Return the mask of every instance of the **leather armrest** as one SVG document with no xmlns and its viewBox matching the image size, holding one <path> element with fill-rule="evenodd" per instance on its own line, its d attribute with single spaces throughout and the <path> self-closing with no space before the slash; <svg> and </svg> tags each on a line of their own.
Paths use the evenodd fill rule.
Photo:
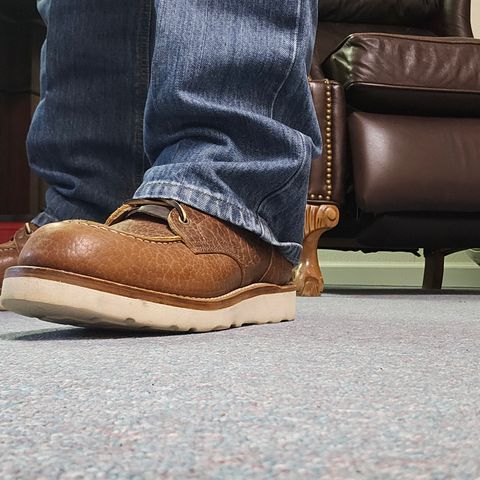
<svg viewBox="0 0 480 480">
<path fill-rule="evenodd" d="M 347 154 L 346 123 L 346 104 L 344 90 L 342 86 L 336 82 L 326 80 L 310 80 L 309 83 L 322 135 L 323 143 L 322 155 L 313 159 L 310 176 L 308 202 L 313 203 L 333 203 L 342 204 L 344 200 L 345 190 L 344 186 Z"/>
</svg>

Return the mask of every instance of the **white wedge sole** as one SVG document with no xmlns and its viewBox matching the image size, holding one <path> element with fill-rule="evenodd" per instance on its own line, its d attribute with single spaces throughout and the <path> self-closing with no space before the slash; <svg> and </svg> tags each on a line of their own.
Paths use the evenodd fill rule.
<svg viewBox="0 0 480 480">
<path fill-rule="evenodd" d="M 206 299 L 178 296 L 153 292 L 68 273 L 32 267 L 15 267 L 7 272 L 3 285 L 1 301 L 6 309 L 27 316 L 36 317 L 49 322 L 89 327 L 202 332 L 225 329 L 248 324 L 262 324 L 293 320 L 295 316 L 296 297 L 295 288 L 291 285 L 282 287 L 268 284 L 256 284 L 236 290 L 220 297 Z"/>
</svg>

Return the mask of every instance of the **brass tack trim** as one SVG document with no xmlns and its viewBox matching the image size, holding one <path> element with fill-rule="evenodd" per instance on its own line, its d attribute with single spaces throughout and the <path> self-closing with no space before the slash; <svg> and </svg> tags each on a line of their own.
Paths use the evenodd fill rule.
<svg viewBox="0 0 480 480">
<path fill-rule="evenodd" d="M 333 188 L 332 182 L 333 176 L 333 137 L 334 133 L 333 124 L 333 89 L 331 81 L 328 79 L 324 79 L 324 84 L 326 88 L 325 94 L 326 100 L 325 131 L 324 148 L 326 152 L 326 159 L 325 188 L 326 195 L 312 193 L 308 195 L 310 199 L 319 201 L 323 200 L 330 201 L 332 200 Z M 309 75 L 308 77 L 308 81 L 313 81 Z"/>
<path fill-rule="evenodd" d="M 325 122 L 326 126 L 325 131 L 325 143 L 324 147 L 326 151 L 327 155 L 326 171 L 325 180 L 326 200 L 330 201 L 332 197 L 333 188 L 332 184 L 333 172 L 333 125 L 332 121 L 333 109 L 333 91 L 332 84 L 329 79 L 325 79 L 324 82 L 326 89 L 326 113 Z"/>
</svg>

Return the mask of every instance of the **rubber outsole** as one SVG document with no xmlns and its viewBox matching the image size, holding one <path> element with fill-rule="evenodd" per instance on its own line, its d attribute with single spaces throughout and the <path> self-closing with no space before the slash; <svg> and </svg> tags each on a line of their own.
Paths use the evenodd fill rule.
<svg viewBox="0 0 480 480">
<path fill-rule="evenodd" d="M 262 324 L 293 320 L 295 316 L 296 295 L 294 285 L 278 286 L 267 284 L 256 284 L 236 290 L 220 297 L 206 298 L 185 297 L 149 291 L 70 273 L 35 267 L 14 267 L 7 270 L 3 284 L 1 301 L 6 309 L 27 316 L 36 317 L 49 322 L 87 327 L 188 332 L 203 332 L 226 329 L 249 324 Z"/>
</svg>

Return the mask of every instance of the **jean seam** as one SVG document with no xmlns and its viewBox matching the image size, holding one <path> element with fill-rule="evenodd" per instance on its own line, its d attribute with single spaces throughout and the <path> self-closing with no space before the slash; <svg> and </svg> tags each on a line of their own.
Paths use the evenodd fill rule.
<svg viewBox="0 0 480 480">
<path fill-rule="evenodd" d="M 293 45 L 291 53 L 291 60 L 284 78 L 280 83 L 273 95 L 270 109 L 267 111 L 270 118 L 273 118 L 273 114 L 276 102 L 281 91 L 289 77 L 293 69 L 295 63 L 298 50 L 298 39 L 300 27 L 301 7 L 303 3 L 303 0 L 298 0 L 296 16 L 296 21 L 295 30 L 293 36 Z M 156 97 L 158 93 L 156 82 L 154 82 L 150 85 L 152 97 Z M 157 112 L 159 112 L 158 106 L 157 102 L 153 102 L 153 109 Z M 205 38 L 203 37 L 201 42 L 205 43 Z M 207 4 L 210 4 L 209 0 L 207 0 Z"/>
<path fill-rule="evenodd" d="M 296 18 L 296 23 L 292 53 L 292 56 L 290 64 L 286 74 L 275 95 L 271 108 L 270 115 L 273 120 L 274 108 L 279 95 L 286 82 L 290 76 L 293 70 L 293 68 L 297 59 L 298 45 L 298 39 L 300 27 L 300 17 L 303 0 L 298 0 Z M 303 136 L 299 131 L 296 135 L 300 135 L 300 142 L 302 146 L 302 154 L 304 157 L 301 164 L 296 171 L 292 173 L 291 177 L 282 185 L 259 200 L 254 209 L 257 214 L 265 202 L 270 198 L 287 188 L 302 169 L 305 162 L 306 150 L 305 141 Z"/>
<path fill-rule="evenodd" d="M 300 17 L 302 2 L 302 0 L 298 0 L 296 16 L 296 22 L 292 52 L 290 64 L 287 70 L 287 72 L 283 80 L 280 84 L 274 96 L 270 110 L 270 118 L 273 118 L 274 110 L 277 99 L 280 93 L 289 77 L 292 72 L 296 60 L 298 49 L 298 40 L 300 24 Z"/>
<path fill-rule="evenodd" d="M 297 131 L 297 136 L 299 136 L 301 140 L 302 150 L 302 155 L 301 153 L 302 160 L 298 168 L 284 184 L 274 191 L 266 195 L 259 203 L 254 212 L 259 215 L 259 211 L 262 209 L 263 205 L 273 197 L 281 193 L 291 186 L 294 180 L 298 177 L 299 173 L 303 170 L 304 166 L 307 161 L 307 149 L 304 135 Z"/>
<path fill-rule="evenodd" d="M 150 74 L 150 40 L 152 32 L 151 20 L 152 12 L 152 0 L 143 0 L 139 10 L 139 18 L 137 22 L 137 27 L 138 31 L 135 50 L 136 60 L 135 82 L 134 86 L 135 92 L 134 146 L 134 188 L 136 188 L 141 181 L 145 172 L 144 137 L 144 115 L 146 96 L 146 89 L 148 89 Z M 149 25 L 146 29 L 144 25 Z M 137 165 L 140 161 L 140 167 Z"/>
</svg>

